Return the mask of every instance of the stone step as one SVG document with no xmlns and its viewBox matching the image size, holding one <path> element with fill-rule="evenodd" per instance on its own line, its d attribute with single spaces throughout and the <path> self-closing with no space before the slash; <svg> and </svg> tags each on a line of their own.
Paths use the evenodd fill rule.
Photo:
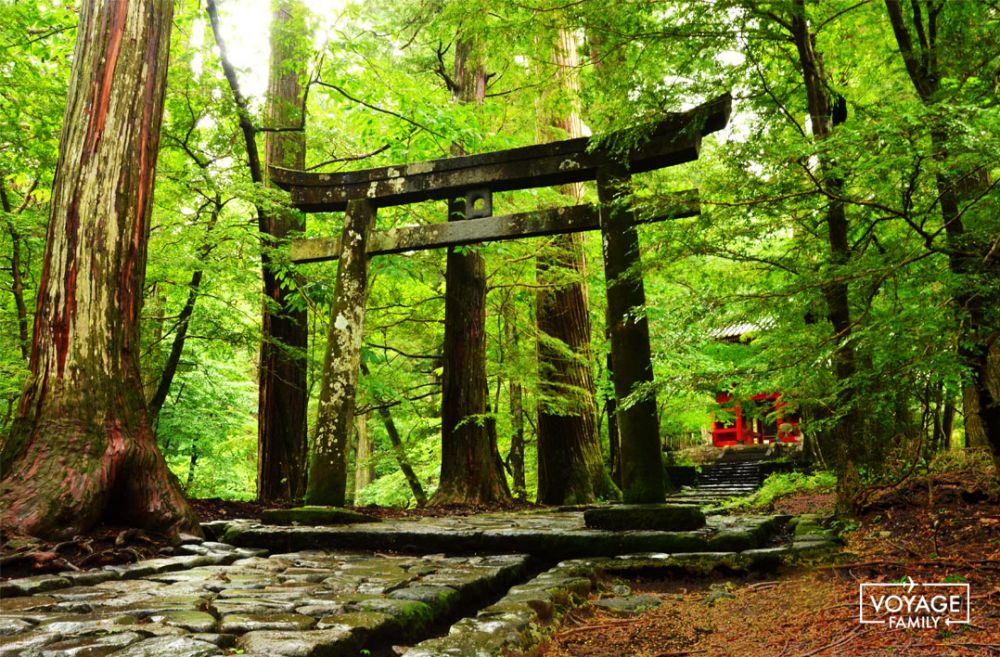
<svg viewBox="0 0 1000 657">
<path fill-rule="evenodd" d="M 248 521 L 235 521 L 213 527 L 213 531 L 222 530 L 225 542 L 243 547 L 253 547 L 279 551 L 292 551 L 313 549 L 372 550 L 427 554 L 524 553 L 548 561 L 576 558 L 610 556 L 630 552 L 702 552 L 711 549 L 717 535 L 727 530 L 711 522 L 702 529 L 686 531 L 665 531 L 645 530 L 622 532 L 585 528 L 581 512 L 541 512 L 462 517 L 388 521 L 361 525 L 323 526 L 268 526 Z M 744 530 L 752 532 L 765 531 L 766 520 L 747 520 Z M 695 504 L 703 504 L 707 498 L 701 495 L 684 494 Z M 714 496 L 730 497 L 743 492 L 726 492 Z M 672 504 L 682 501 L 670 498 Z"/>
</svg>

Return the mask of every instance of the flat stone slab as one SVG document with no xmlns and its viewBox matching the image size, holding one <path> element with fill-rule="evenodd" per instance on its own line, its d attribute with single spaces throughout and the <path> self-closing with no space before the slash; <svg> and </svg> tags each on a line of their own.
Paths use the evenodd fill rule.
<svg viewBox="0 0 1000 657">
<path fill-rule="evenodd" d="M 261 548 L 276 552 L 319 549 L 336 550 L 373 550 L 423 554 L 434 553 L 462 554 L 521 553 L 554 562 L 566 559 L 616 555 L 643 552 L 696 552 L 739 547 L 746 549 L 763 547 L 777 528 L 773 516 L 709 516 L 703 527 L 682 531 L 644 530 L 618 531 L 588 528 L 584 521 L 584 511 L 544 511 L 488 514 L 464 517 L 403 519 L 363 525 L 323 526 L 272 526 L 247 520 L 231 521 L 225 527 L 215 524 L 212 531 L 223 531 L 227 542 L 250 548 Z M 727 543 L 712 546 L 709 541 L 720 532 L 744 532 L 740 538 L 730 536 Z M 683 507 L 694 523 L 700 512 L 696 507 Z"/>
<path fill-rule="evenodd" d="M 318 506 L 304 506 L 287 509 L 269 509 L 262 512 L 261 520 L 264 524 L 279 525 L 336 525 L 381 522 L 379 518 L 364 514 L 348 509 L 338 507 Z"/>
<path fill-rule="evenodd" d="M 583 512 L 585 524 L 588 528 L 616 531 L 639 530 L 678 531 L 688 531 L 703 528 L 706 523 L 706 515 L 696 506 L 655 504 L 644 505 L 619 505 L 589 509 Z"/>
</svg>

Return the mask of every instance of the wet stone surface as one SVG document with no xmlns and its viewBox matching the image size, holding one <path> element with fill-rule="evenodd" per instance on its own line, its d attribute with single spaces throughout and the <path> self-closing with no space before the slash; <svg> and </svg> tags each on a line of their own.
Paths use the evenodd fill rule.
<svg viewBox="0 0 1000 657">
<path fill-rule="evenodd" d="M 355 657 L 364 650 L 398 645 L 406 657 L 491 656 L 531 649 L 567 610 L 586 603 L 605 574 L 657 568 L 697 575 L 720 569 L 727 573 L 770 570 L 787 559 L 835 548 L 835 537 L 819 518 L 796 523 L 793 543 L 776 546 L 770 542 L 787 523 L 788 517 L 709 516 L 704 527 L 688 531 L 605 531 L 585 528 L 582 509 L 565 511 L 419 519 L 334 527 L 268 526 L 246 521 L 208 523 L 209 536 L 238 540 L 239 547 L 215 540 L 182 544 L 175 556 L 95 571 L 67 573 L 0 582 L 0 657 L 214 657 L 233 654 L 280 657 Z M 600 591 L 600 604 L 627 614 L 641 610 L 648 601 L 623 594 L 613 598 Z M 496 554 L 526 547 L 524 554 Z M 480 556 L 460 556 L 477 549 Z"/>
<path fill-rule="evenodd" d="M 6 582 L 0 606 L 0 657 L 167 657 L 206 657 L 233 653 L 274 655 L 354 655 L 373 640 L 416 640 L 432 624 L 480 601 L 479 595 L 499 595 L 525 576 L 528 557 L 521 555 L 482 557 L 398 556 L 367 553 L 308 551 L 269 555 L 218 544 L 191 545 L 200 549 L 198 559 L 159 559 L 107 570 L 112 578 L 87 586 L 73 586 L 69 579 L 48 577 Z"/>
</svg>

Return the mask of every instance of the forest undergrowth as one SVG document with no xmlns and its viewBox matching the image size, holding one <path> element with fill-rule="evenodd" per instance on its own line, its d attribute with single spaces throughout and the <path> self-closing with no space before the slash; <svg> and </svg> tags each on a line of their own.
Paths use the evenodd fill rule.
<svg viewBox="0 0 1000 657">
<path fill-rule="evenodd" d="M 683 580 L 651 579 L 606 582 L 606 589 L 628 587 L 631 594 L 659 596 L 664 604 L 640 615 L 623 617 L 588 605 L 567 615 L 537 657 L 594 657 L 617 654 L 638 657 L 885 657 L 903 655 L 910 657 L 986 656 L 1000 654 L 1000 491 L 983 470 L 955 470 L 910 479 L 874 498 L 857 518 L 844 525 L 846 545 L 842 554 L 828 562 L 807 562 L 764 578 Z M 908 577 L 917 582 L 969 582 L 971 593 L 971 624 L 938 629 L 888 630 L 881 625 L 859 625 L 859 585 L 863 582 L 896 582 Z M 832 511 L 833 497 L 822 493 L 806 492 L 774 501 L 776 511 Z"/>
</svg>

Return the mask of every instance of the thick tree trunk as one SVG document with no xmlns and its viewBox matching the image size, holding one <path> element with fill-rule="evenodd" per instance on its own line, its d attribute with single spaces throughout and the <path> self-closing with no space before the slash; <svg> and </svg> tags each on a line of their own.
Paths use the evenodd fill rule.
<svg viewBox="0 0 1000 657">
<path fill-rule="evenodd" d="M 445 361 L 442 379 L 442 462 L 439 488 L 430 501 L 433 505 L 456 504 L 478 504 L 509 501 L 511 497 L 500 463 L 499 453 L 486 421 L 487 405 L 487 389 L 485 349 L 485 302 L 486 284 L 484 260 L 478 250 L 465 248 L 460 250 L 450 247 L 447 254 L 444 351 Z M 486 76 L 481 62 L 473 54 L 473 45 L 460 39 L 456 46 L 454 95 L 459 102 L 481 102 L 485 96 Z M 448 221 L 464 220 L 464 199 L 451 199 L 448 204 Z M 460 144 L 453 147 L 455 156 L 464 153 Z"/>
<path fill-rule="evenodd" d="M 153 189 L 169 47 L 172 5 L 168 0 L 134 0 L 130 3 L 107 0 L 81 4 L 75 53 L 52 198 L 44 267 L 40 282 L 30 365 L 31 377 L 20 402 L 17 426 L 4 446 L 4 457 L 18 456 L 0 487 L 0 525 L 18 531 L 41 536 L 66 537 L 81 533 L 106 518 L 156 531 L 201 533 L 198 521 L 156 447 L 147 413 L 139 370 L 139 325 Z"/>
<path fill-rule="evenodd" d="M 856 359 L 851 340 L 852 326 L 848 285 L 838 271 L 849 263 L 851 256 L 848 234 L 848 222 L 843 202 L 835 199 L 841 196 L 843 181 L 827 172 L 827 163 L 819 160 L 823 186 L 833 197 L 827 209 L 826 218 L 831 263 L 835 269 L 830 280 L 823 290 L 827 305 L 828 318 L 833 328 L 838 345 L 834 355 L 834 369 L 840 388 L 836 404 L 844 413 L 832 430 L 836 442 L 837 504 L 841 511 L 850 511 L 860 487 L 859 465 L 862 459 L 861 424 L 854 378 L 856 371 Z M 815 50 L 814 38 L 810 31 L 804 0 L 794 0 L 791 21 L 792 34 L 798 51 L 813 135 L 818 141 L 826 139 L 832 132 L 832 105 L 819 54 Z"/>
<path fill-rule="evenodd" d="M 282 282 L 266 250 L 263 260 L 264 298 L 259 376 L 258 454 L 257 498 L 260 502 L 301 498 L 306 486 L 307 435 L 307 318 L 305 308 L 295 308 L 290 302 L 290 290 Z M 301 47 L 307 36 L 305 7 L 300 0 L 274 0 L 272 13 L 269 93 L 266 113 L 268 126 L 282 131 L 266 133 L 265 158 L 267 164 L 300 170 L 305 167 L 305 134 L 303 130 L 289 130 L 304 124 L 304 78 L 307 59 Z M 273 245 L 286 240 L 290 232 L 304 230 L 304 214 L 288 208 L 277 208 L 266 215 L 265 232 Z"/>
<path fill-rule="evenodd" d="M 591 329 L 585 284 L 586 264 L 581 233 L 555 236 L 539 254 L 536 263 L 539 288 L 536 294 L 537 350 L 540 376 L 538 416 L 538 502 L 545 504 L 586 504 L 598 498 L 617 498 L 619 493 L 604 467 L 596 419 L 596 398 L 590 342 Z M 578 60 L 574 35 L 561 28 L 558 33 L 554 62 L 558 68 L 556 84 L 547 87 L 568 96 L 572 106 L 561 116 L 555 116 L 542 98 L 543 139 L 578 137 L 582 135 L 579 116 L 574 106 L 580 94 L 576 73 Z M 582 185 L 566 185 L 561 192 L 577 203 L 582 195 Z"/>
<path fill-rule="evenodd" d="M 368 261 L 366 247 L 376 213 L 375 207 L 365 199 L 349 202 L 345 215 L 341 241 L 342 249 L 338 264 L 335 294 L 331 307 L 317 419 L 305 499 L 310 504 L 342 506 L 345 502 L 348 448 L 353 425 L 363 329 L 368 289 Z"/>
</svg>

